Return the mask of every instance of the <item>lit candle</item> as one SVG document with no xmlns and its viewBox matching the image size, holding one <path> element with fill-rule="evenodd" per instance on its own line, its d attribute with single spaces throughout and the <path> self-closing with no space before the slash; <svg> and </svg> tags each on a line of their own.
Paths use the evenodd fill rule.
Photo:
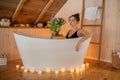
<svg viewBox="0 0 120 80">
<path fill-rule="evenodd" d="M 75 70 L 76 75 L 75 76 L 76 79 L 74 80 L 78 80 L 79 77 L 79 73 L 80 71 L 78 66 Z"/>
<path fill-rule="evenodd" d="M 74 80 L 74 69 L 71 69 L 70 72 L 71 72 L 72 80 Z"/>
<path fill-rule="evenodd" d="M 26 69 L 24 69 L 25 74 L 28 70 Z"/>
<path fill-rule="evenodd" d="M 24 66 L 21 66 L 21 70 L 25 69 L 24 68 Z"/>
<path fill-rule="evenodd" d="M 89 63 L 86 63 L 86 68 L 89 68 Z"/>
<path fill-rule="evenodd" d="M 82 75 L 82 68 L 80 68 L 80 75 Z"/>
<path fill-rule="evenodd" d="M 65 71 L 66 71 L 64 67 L 63 69 L 62 67 L 61 72 L 65 73 Z"/>
<path fill-rule="evenodd" d="M 42 73 L 42 71 L 38 71 L 38 74 L 41 75 Z"/>
<path fill-rule="evenodd" d="M 51 71 L 50 68 L 47 68 L 46 71 L 48 73 L 52 72 Z"/>
<path fill-rule="evenodd" d="M 30 72 L 33 73 L 36 71 L 33 69 L 31 69 Z"/>
<path fill-rule="evenodd" d="M 20 67 L 20 65 L 16 65 L 16 68 L 19 69 Z"/>
<path fill-rule="evenodd" d="M 59 71 L 55 71 L 56 77 L 57 78 Z"/>
<path fill-rule="evenodd" d="M 85 64 L 82 64 L 82 68 L 85 68 Z"/>
</svg>

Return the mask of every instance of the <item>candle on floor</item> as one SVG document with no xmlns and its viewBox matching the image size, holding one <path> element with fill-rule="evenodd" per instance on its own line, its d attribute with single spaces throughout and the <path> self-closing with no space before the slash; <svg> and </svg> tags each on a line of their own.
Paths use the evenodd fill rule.
<svg viewBox="0 0 120 80">
<path fill-rule="evenodd" d="M 85 64 L 82 64 L 82 68 L 85 68 Z"/>
<path fill-rule="evenodd" d="M 86 65 L 86 68 L 89 68 L 89 63 L 84 64 Z"/>
<path fill-rule="evenodd" d="M 24 69 L 25 74 L 28 70 L 26 69 Z"/>
<path fill-rule="evenodd" d="M 55 71 L 56 78 L 57 78 L 59 71 Z"/>
<path fill-rule="evenodd" d="M 65 68 L 61 68 L 61 72 L 64 73 L 65 73 L 66 69 L 65 71 Z"/>
<path fill-rule="evenodd" d="M 24 66 L 21 66 L 21 70 L 25 69 L 24 68 Z"/>
<path fill-rule="evenodd" d="M 82 68 L 80 68 L 80 74 L 82 77 Z"/>
<path fill-rule="evenodd" d="M 33 69 L 31 69 L 30 72 L 33 73 L 36 71 Z"/>
<path fill-rule="evenodd" d="M 20 67 L 20 65 L 16 65 L 16 69 L 19 69 Z"/>
<path fill-rule="evenodd" d="M 48 73 L 52 72 L 51 71 L 50 68 L 47 68 L 46 71 Z"/>
<path fill-rule="evenodd" d="M 70 72 L 71 72 L 72 80 L 74 80 L 74 69 L 71 69 Z"/>
<path fill-rule="evenodd" d="M 38 74 L 41 75 L 42 73 L 42 71 L 38 71 Z"/>
</svg>

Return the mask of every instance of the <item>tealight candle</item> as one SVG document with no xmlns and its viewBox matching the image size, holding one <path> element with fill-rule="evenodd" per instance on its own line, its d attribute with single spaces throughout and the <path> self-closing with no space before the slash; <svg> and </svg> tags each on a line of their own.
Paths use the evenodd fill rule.
<svg viewBox="0 0 120 80">
<path fill-rule="evenodd" d="M 19 69 L 20 67 L 20 65 L 16 65 L 16 68 Z"/>
<path fill-rule="evenodd" d="M 51 71 L 48 67 L 46 70 L 47 73 L 50 73 Z"/>
<path fill-rule="evenodd" d="M 85 64 L 82 64 L 82 68 L 85 68 Z"/>
<path fill-rule="evenodd" d="M 62 68 L 61 71 L 62 72 L 64 73 L 65 72 L 65 68 Z"/>
<path fill-rule="evenodd" d="M 74 69 L 71 69 L 70 72 L 71 72 L 72 80 L 74 80 Z"/>
<path fill-rule="evenodd" d="M 36 71 L 33 69 L 31 69 L 30 72 L 33 73 Z"/>
<path fill-rule="evenodd" d="M 21 66 L 21 70 L 25 69 L 24 68 L 24 66 Z"/>
<path fill-rule="evenodd" d="M 89 68 L 89 63 L 86 63 L 86 68 Z"/>
<path fill-rule="evenodd" d="M 60 71 L 55 71 L 56 77 L 57 79 L 57 76 L 59 72 Z"/>
<path fill-rule="evenodd" d="M 38 71 L 38 75 L 39 73 L 41 76 L 42 72 L 43 71 Z"/>
<path fill-rule="evenodd" d="M 24 69 L 25 74 L 28 70 L 26 69 Z"/>
</svg>

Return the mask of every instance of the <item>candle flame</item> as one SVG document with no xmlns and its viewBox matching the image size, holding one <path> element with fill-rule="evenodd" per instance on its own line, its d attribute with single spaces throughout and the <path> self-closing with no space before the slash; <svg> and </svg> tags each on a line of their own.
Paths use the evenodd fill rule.
<svg viewBox="0 0 120 80">
<path fill-rule="evenodd" d="M 65 68 L 62 68 L 61 71 L 62 72 L 64 73 L 66 71 Z"/>
<path fill-rule="evenodd" d="M 27 72 L 29 70 L 25 69 L 24 68 L 24 72 Z"/>
</svg>

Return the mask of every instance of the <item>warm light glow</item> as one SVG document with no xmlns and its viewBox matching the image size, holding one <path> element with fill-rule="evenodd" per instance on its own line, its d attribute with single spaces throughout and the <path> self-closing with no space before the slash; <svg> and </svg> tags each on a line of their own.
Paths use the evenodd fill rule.
<svg viewBox="0 0 120 80">
<path fill-rule="evenodd" d="M 85 64 L 82 64 L 82 67 L 85 68 Z"/>
<path fill-rule="evenodd" d="M 74 69 L 69 70 L 71 71 L 72 74 L 74 71 Z"/>
<path fill-rule="evenodd" d="M 25 69 L 24 68 L 24 72 L 27 72 L 29 70 Z"/>
<path fill-rule="evenodd" d="M 39 73 L 41 76 L 42 71 L 38 71 L 38 75 Z"/>
<path fill-rule="evenodd" d="M 47 68 L 46 71 L 48 73 L 52 72 L 51 71 L 50 68 Z"/>
<path fill-rule="evenodd" d="M 86 68 L 89 68 L 89 63 L 84 64 L 86 65 Z"/>
<path fill-rule="evenodd" d="M 55 74 L 58 74 L 59 72 L 60 71 L 55 71 Z"/>
<path fill-rule="evenodd" d="M 25 69 L 24 68 L 24 66 L 21 66 L 21 70 Z"/>
<path fill-rule="evenodd" d="M 80 70 L 78 69 L 80 68 L 76 68 L 76 73 L 78 74 Z"/>
<path fill-rule="evenodd" d="M 36 71 L 33 69 L 31 69 L 30 72 L 33 73 Z"/>
<path fill-rule="evenodd" d="M 19 69 L 20 67 L 20 65 L 16 65 L 16 68 Z"/>
<path fill-rule="evenodd" d="M 65 68 L 62 68 L 61 71 L 62 72 L 64 73 L 66 71 Z"/>
</svg>

